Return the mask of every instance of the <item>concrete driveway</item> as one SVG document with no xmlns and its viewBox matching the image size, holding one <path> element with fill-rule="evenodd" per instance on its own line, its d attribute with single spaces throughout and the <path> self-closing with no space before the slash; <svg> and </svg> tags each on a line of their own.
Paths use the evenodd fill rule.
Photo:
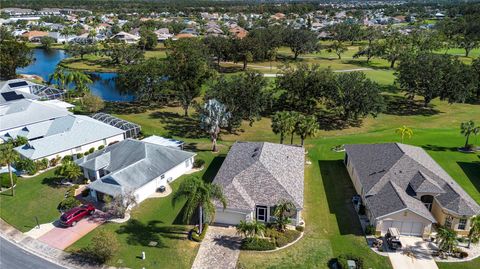
<svg viewBox="0 0 480 269">
<path fill-rule="evenodd" d="M 56 224 L 56 227 L 52 229 L 48 232 L 37 239 L 53 247 L 58 249 L 63 250 L 74 243 L 93 230 L 102 224 L 106 221 L 106 214 L 98 210 L 91 216 L 86 217 L 80 221 L 73 227 L 62 227 Z"/>
<path fill-rule="evenodd" d="M 422 240 L 422 238 L 417 237 L 413 237 L 401 236 L 400 239 L 402 243 L 403 249 L 402 251 L 392 252 L 388 254 L 391 262 L 394 269 L 439 269 L 432 257 L 431 254 L 429 243 Z M 408 253 L 412 253 L 409 256 Z"/>
</svg>

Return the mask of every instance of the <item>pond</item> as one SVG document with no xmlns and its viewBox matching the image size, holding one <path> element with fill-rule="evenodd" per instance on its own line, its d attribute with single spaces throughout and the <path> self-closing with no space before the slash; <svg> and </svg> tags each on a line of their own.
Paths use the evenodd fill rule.
<svg viewBox="0 0 480 269">
<path fill-rule="evenodd" d="M 60 61 L 68 57 L 64 50 L 58 50 L 54 49 L 50 50 L 38 49 L 34 49 L 34 61 L 28 67 L 17 69 L 17 73 L 22 74 L 37 75 L 41 77 L 48 82 L 50 74 L 52 74 Z M 96 72 L 88 73 L 93 81 L 93 83 L 89 85 L 91 92 L 107 101 L 132 101 L 135 97 L 132 95 L 122 94 L 116 89 L 115 82 L 116 73 L 104 73 Z"/>
</svg>

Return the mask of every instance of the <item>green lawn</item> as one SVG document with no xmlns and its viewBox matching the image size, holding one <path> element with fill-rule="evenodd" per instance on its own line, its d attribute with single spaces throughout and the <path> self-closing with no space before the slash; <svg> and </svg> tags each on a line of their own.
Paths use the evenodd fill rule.
<svg viewBox="0 0 480 269">
<path fill-rule="evenodd" d="M 37 216 L 40 223 L 47 223 L 56 220 L 60 215 L 56 208 L 59 203 L 62 200 L 67 187 L 52 187 L 50 184 L 54 178 L 53 169 L 36 177 L 28 179 L 19 178 L 17 183 L 15 197 L 10 196 L 10 191 L 6 191 L 0 194 L 0 217 L 8 223 L 14 226 L 22 232 L 26 232 L 33 228 L 36 224 L 34 217 Z"/>
<path fill-rule="evenodd" d="M 480 203 L 480 171 L 478 155 L 458 153 L 454 148 L 463 144 L 464 140 L 458 129 L 461 121 L 477 118 L 480 113 L 479 105 L 457 104 L 448 104 L 435 99 L 430 109 L 422 108 L 421 103 L 409 104 L 399 95 L 388 95 L 389 104 L 388 111 L 375 118 L 366 118 L 361 126 L 340 130 L 321 130 L 317 138 L 307 140 L 307 145 L 312 163 L 306 170 L 305 202 L 306 236 L 300 242 L 288 249 L 270 254 L 242 252 L 239 263 L 242 268 L 265 268 L 266 263 L 272 268 L 303 268 L 326 267 L 329 259 L 343 253 L 354 253 L 363 257 L 368 267 L 375 268 L 386 268 L 390 267 L 388 259 L 375 255 L 366 247 L 364 238 L 361 234 L 360 227 L 350 205 L 350 199 L 354 192 L 348 176 L 341 162 L 343 154 L 330 151 L 331 147 L 337 144 L 387 142 L 399 141 L 393 130 L 404 124 L 414 128 L 415 136 L 408 143 L 424 147 L 439 164 L 446 169 L 473 198 Z M 149 134 L 170 135 L 208 147 L 208 139 L 198 138 L 194 126 L 194 120 L 190 118 L 185 119 L 181 115 L 181 110 L 175 106 L 129 114 L 115 114 L 118 116 L 137 123 Z M 270 131 L 270 119 L 264 118 L 250 127 L 245 123 L 238 134 L 233 135 L 223 134 L 221 144 L 225 147 L 238 140 L 263 141 L 278 142 L 278 137 Z M 480 263 L 478 259 L 470 263 L 477 267 Z M 322 129 L 330 129 L 326 124 Z"/>
</svg>

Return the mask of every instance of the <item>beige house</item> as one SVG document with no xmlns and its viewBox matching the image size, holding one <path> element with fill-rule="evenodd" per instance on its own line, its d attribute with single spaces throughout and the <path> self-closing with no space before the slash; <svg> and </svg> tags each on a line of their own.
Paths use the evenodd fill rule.
<svg viewBox="0 0 480 269">
<path fill-rule="evenodd" d="M 404 235 L 428 237 L 432 231 L 432 227 L 435 223 L 453 229 L 460 235 L 468 235 L 470 227 L 470 219 L 480 213 L 480 206 L 427 154 L 422 148 L 398 143 L 387 143 L 383 144 L 361 144 L 345 146 L 345 164 L 352 180 L 353 185 L 360 196 L 371 224 L 376 227 L 377 234 L 385 234 L 389 227 L 395 227 Z"/>
</svg>

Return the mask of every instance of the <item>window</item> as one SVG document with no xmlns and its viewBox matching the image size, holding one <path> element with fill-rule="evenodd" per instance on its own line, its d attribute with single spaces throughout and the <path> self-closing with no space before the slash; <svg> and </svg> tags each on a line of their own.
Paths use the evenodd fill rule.
<svg viewBox="0 0 480 269">
<path fill-rule="evenodd" d="M 467 222 L 467 219 L 460 219 L 459 222 L 458 226 L 458 230 L 465 230 Z"/>
<path fill-rule="evenodd" d="M 453 218 L 451 216 L 447 216 L 445 220 L 445 224 L 443 225 L 447 228 L 450 228 L 450 230 L 452 226 L 452 222 Z"/>
<path fill-rule="evenodd" d="M 256 211 L 256 215 L 257 221 L 266 222 L 267 220 L 267 207 L 265 206 L 257 206 Z"/>
</svg>

